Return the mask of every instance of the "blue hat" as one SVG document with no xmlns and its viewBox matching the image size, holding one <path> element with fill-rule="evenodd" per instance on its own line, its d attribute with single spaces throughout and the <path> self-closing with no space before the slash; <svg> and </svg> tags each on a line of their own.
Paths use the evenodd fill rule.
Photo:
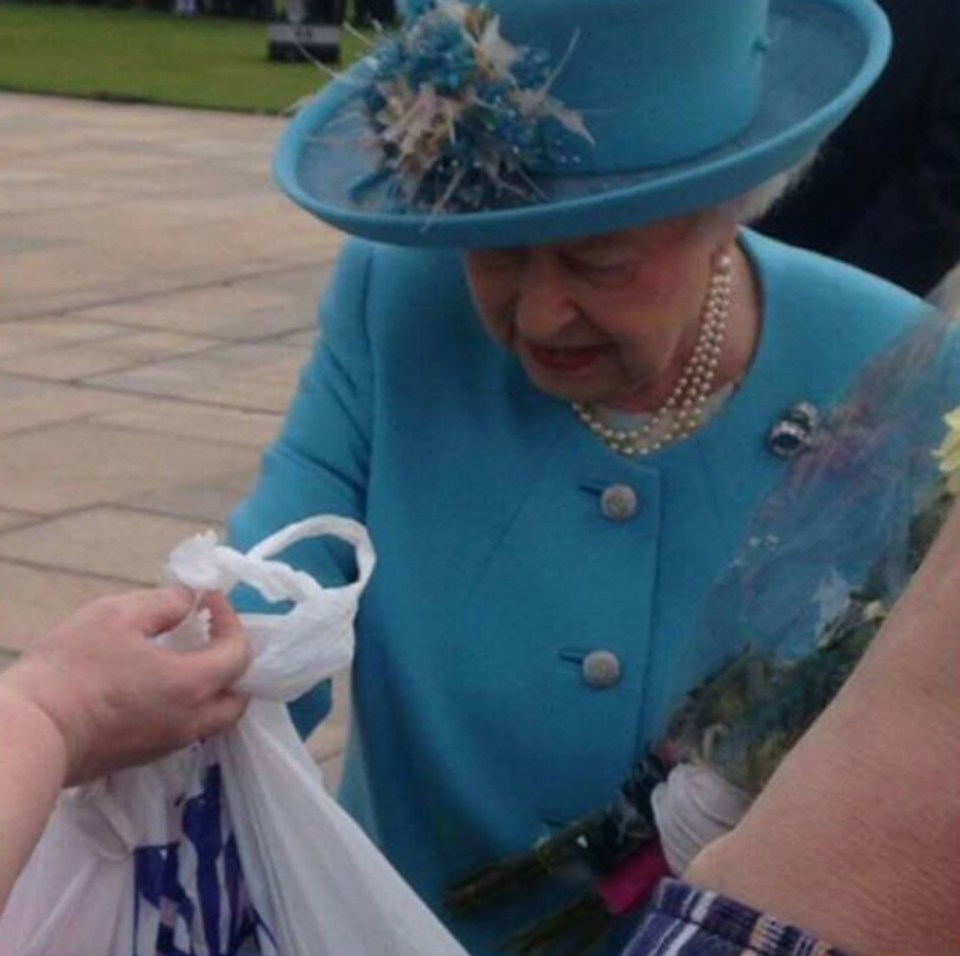
<svg viewBox="0 0 960 956">
<path fill-rule="evenodd" d="M 343 231 L 374 240 L 405 245 L 476 247 L 533 245 L 619 230 L 704 209 L 743 193 L 803 159 L 842 121 L 879 75 L 890 52 L 890 30 L 874 0 L 492 0 L 477 6 L 458 0 L 413 0 L 404 27 L 304 107 L 284 134 L 274 167 L 279 184 L 297 203 Z"/>
</svg>

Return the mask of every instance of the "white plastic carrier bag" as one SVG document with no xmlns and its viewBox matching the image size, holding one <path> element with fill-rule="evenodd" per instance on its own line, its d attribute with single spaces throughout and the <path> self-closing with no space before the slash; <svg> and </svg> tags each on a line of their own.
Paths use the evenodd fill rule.
<svg viewBox="0 0 960 956">
<path fill-rule="evenodd" d="M 373 569 L 374 552 L 364 527 L 346 518 L 318 517 L 290 526 L 244 554 L 219 544 L 210 532 L 177 547 L 170 558 L 171 575 L 196 590 L 230 590 L 240 582 L 253 587 L 271 602 L 290 601 L 293 608 L 283 615 L 242 615 L 254 646 L 254 662 L 237 686 L 254 699 L 235 730 L 149 765 L 124 771 L 64 793 L 0 920 L 0 956 L 228 956 L 251 953 L 278 956 L 467 956 L 461 947 L 325 790 L 321 775 L 290 721 L 284 704 L 351 663 L 354 644 L 353 624 L 359 599 Z M 302 539 L 326 535 L 348 541 L 356 550 L 357 581 L 343 587 L 329 589 L 271 557 Z M 175 649 L 194 649 L 208 639 L 208 622 L 201 611 L 158 640 Z"/>
</svg>

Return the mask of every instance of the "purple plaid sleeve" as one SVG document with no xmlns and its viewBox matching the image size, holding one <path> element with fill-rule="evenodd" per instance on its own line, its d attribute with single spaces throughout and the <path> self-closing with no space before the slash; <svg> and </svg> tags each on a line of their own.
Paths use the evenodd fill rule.
<svg viewBox="0 0 960 956">
<path fill-rule="evenodd" d="M 641 927 L 622 956 L 846 956 L 841 951 L 817 941 L 797 928 L 789 926 L 730 899 L 674 880 L 665 880 L 659 887 Z"/>
</svg>

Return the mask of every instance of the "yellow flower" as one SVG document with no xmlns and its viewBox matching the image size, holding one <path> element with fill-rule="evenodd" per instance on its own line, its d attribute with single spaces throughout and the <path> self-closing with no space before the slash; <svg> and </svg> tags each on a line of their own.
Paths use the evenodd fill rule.
<svg viewBox="0 0 960 956">
<path fill-rule="evenodd" d="M 943 417 L 949 430 L 941 445 L 934 453 L 939 462 L 940 471 L 947 476 L 947 491 L 954 496 L 960 495 L 960 406 Z"/>
</svg>

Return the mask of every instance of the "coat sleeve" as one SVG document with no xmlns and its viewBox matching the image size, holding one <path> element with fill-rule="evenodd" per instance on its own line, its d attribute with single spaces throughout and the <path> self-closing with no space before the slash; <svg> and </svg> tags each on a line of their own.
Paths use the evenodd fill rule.
<svg viewBox="0 0 960 956">
<path fill-rule="evenodd" d="M 363 243 L 350 243 L 344 248 L 320 307 L 320 331 L 312 356 L 302 372 L 298 389 L 277 439 L 263 456 L 260 473 L 249 496 L 230 517 L 228 535 L 233 546 L 246 550 L 285 525 L 319 514 L 335 514 L 364 521 L 372 428 L 372 367 L 366 317 L 366 302 L 372 264 L 372 249 Z M 295 567 L 307 571 L 325 586 L 336 586 L 351 580 L 355 572 L 351 548 L 333 541 L 316 539 L 293 546 L 282 557 Z M 330 707 L 330 687 L 320 686 L 290 706 L 298 730 L 305 735 L 325 717 Z M 235 595 L 238 610 L 265 612 L 270 608 L 248 590 Z"/>
<path fill-rule="evenodd" d="M 960 33 L 960 4 L 945 3 L 946 19 L 938 35 L 942 51 L 933 72 L 927 102 L 918 105 L 925 113 L 922 130 L 910 163 L 904 164 L 832 254 L 873 273 L 879 274 L 925 297 L 960 260 L 960 58 L 954 49 Z"/>
</svg>

